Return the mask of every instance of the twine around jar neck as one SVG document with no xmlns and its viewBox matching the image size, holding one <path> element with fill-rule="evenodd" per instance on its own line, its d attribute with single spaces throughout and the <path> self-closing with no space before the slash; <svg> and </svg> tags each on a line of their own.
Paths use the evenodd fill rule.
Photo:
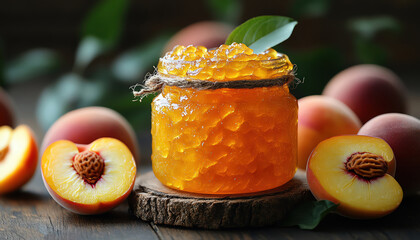
<svg viewBox="0 0 420 240">
<path fill-rule="evenodd" d="M 248 80 L 236 80 L 219 82 L 215 81 L 211 81 L 187 78 L 183 77 L 172 76 L 168 77 L 161 74 L 157 72 L 146 77 L 144 85 L 138 84 L 131 87 L 134 96 L 139 98 L 140 102 L 145 96 L 156 92 L 160 92 L 165 86 L 175 86 L 181 88 L 190 88 L 198 90 L 214 90 L 223 88 L 238 89 L 249 89 L 265 87 L 281 86 L 295 82 L 297 85 L 301 81 L 295 77 L 295 68 L 287 74 L 286 74 L 278 78 L 270 79 Z M 135 90 L 139 85 L 142 89 L 138 91 Z"/>
</svg>

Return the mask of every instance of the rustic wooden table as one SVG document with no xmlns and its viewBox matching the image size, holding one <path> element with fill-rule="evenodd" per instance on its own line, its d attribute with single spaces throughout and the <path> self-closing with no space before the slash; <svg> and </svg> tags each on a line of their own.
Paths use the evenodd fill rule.
<svg viewBox="0 0 420 240">
<path fill-rule="evenodd" d="M 299 239 L 372 239 L 420 239 L 420 196 L 406 198 L 397 211 L 381 219 L 375 220 L 353 220 L 332 214 L 327 216 L 316 229 L 311 231 L 294 228 L 273 227 L 240 229 L 210 230 L 190 229 L 156 225 L 138 220 L 129 212 L 127 202 L 115 209 L 105 214 L 93 216 L 81 216 L 68 211 L 60 206 L 50 197 L 43 184 L 39 170 L 33 180 L 20 191 L 0 198 L 0 239 L 255 239 L 269 239 L 276 238 Z"/>
<path fill-rule="evenodd" d="M 393 213 L 383 218 L 375 220 L 352 220 L 333 214 L 327 216 L 315 230 L 302 230 L 296 227 L 284 228 L 275 226 L 262 228 L 258 228 L 215 230 L 190 229 L 165 226 L 159 226 L 138 220 L 129 211 L 127 202 L 106 214 L 93 216 L 80 216 L 66 210 L 57 204 L 49 195 L 42 182 L 40 171 L 38 167 L 35 177 L 18 192 L 0 197 L 0 239 L 269 239 L 276 238 L 299 239 L 399 239 L 420 239 L 420 195 L 404 199 L 400 207 Z M 28 92 L 23 89 L 12 89 L 11 94 L 15 97 L 20 121 L 35 127 L 39 140 L 41 135 L 34 118 L 34 107 L 32 99 L 36 99 L 38 93 Z M 410 113 L 420 119 L 420 91 L 414 93 L 410 100 Z M 140 174 L 150 170 L 150 165 L 140 166 Z M 21 99 L 17 96 L 27 96 Z M 25 86 L 32 90 L 31 86 Z"/>
<path fill-rule="evenodd" d="M 50 197 L 43 184 L 39 170 L 33 180 L 20 191 L 0 198 L 0 239 L 255 239 L 269 239 L 276 238 L 299 239 L 372 239 L 420 239 L 420 196 L 406 198 L 397 211 L 381 219 L 375 220 L 351 220 L 337 215 L 329 214 L 316 229 L 311 231 L 292 228 L 273 227 L 240 229 L 210 230 L 190 229 L 156 225 L 138 220 L 129 212 L 127 202 L 115 209 L 105 214 L 92 216 L 81 216 L 68 211 L 60 206 Z"/>
</svg>

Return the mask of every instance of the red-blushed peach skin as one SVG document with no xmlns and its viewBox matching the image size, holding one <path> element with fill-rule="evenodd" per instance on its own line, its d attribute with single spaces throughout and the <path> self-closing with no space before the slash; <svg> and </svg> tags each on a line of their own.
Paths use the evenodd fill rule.
<svg viewBox="0 0 420 240">
<path fill-rule="evenodd" d="M 133 157 L 130 151 L 123 143 L 116 139 L 108 138 L 101 138 L 88 145 L 77 145 L 69 141 L 63 140 L 58 141 L 50 145 L 44 153 L 41 164 L 42 176 L 46 188 L 55 201 L 65 208 L 79 214 L 99 214 L 108 211 L 117 206 L 128 197 L 134 185 L 136 174 L 136 165 Z M 104 158 L 105 166 L 104 171 L 101 177 L 96 183 L 92 185 L 86 182 L 77 172 L 73 166 L 73 160 L 75 155 L 82 151 L 93 151 L 100 155 Z"/>
<path fill-rule="evenodd" d="M 203 46 L 207 48 L 216 48 L 223 44 L 230 33 L 234 28 L 234 27 L 225 23 L 212 21 L 204 21 L 200 22 L 194 23 L 184 28 L 174 35 L 168 42 L 164 49 L 163 53 L 169 52 L 177 45 L 181 45 L 186 46 L 190 45 L 199 46 Z"/>
<path fill-rule="evenodd" d="M 102 107 L 86 107 L 69 112 L 58 119 L 50 128 L 45 135 L 41 147 L 41 153 L 43 153 L 48 146 L 54 142 L 60 140 L 68 140 L 78 144 L 88 144 L 99 138 L 106 137 L 116 138 L 124 143 L 129 148 L 138 164 L 140 160 L 140 152 L 138 143 L 133 129 L 124 117 L 112 109 Z"/>
<path fill-rule="evenodd" d="M 323 141 L 314 149 L 309 158 L 306 172 L 309 188 L 317 200 L 329 200 L 339 205 L 337 211 L 341 214 L 347 217 L 365 219 L 382 217 L 392 212 L 398 207 L 402 200 L 402 189 L 391 175 L 395 172 L 395 160 L 392 150 L 386 142 L 378 138 L 354 135 L 332 137 Z M 382 156 L 388 164 L 387 172 L 383 176 L 368 180 L 360 177 L 346 169 L 345 164 L 351 154 L 359 152 L 368 152 Z"/>
<path fill-rule="evenodd" d="M 407 110 L 407 92 L 403 83 L 397 75 L 388 69 L 377 65 L 368 64 L 354 66 L 346 69 L 339 73 L 331 79 L 324 89 L 322 94 L 340 100 L 352 109 L 360 119 L 364 123 L 376 116 L 386 113 L 394 112 L 405 113 Z"/>
<path fill-rule="evenodd" d="M 33 176 L 36 170 L 38 159 L 38 147 L 32 130 L 27 125 L 19 125 L 16 129 L 12 130 L 12 138 L 8 148 L 12 149 L 7 154 L 0 162 L 0 171 L 2 175 L 0 178 L 0 194 L 10 193 L 18 189 L 28 182 Z M 5 161 L 12 161 L 16 163 L 13 168 L 9 168 L 9 164 Z"/>
<path fill-rule="evenodd" d="M 366 123 L 359 131 L 358 135 L 365 135 L 374 137 L 378 137 L 385 140 L 392 147 L 398 165 L 396 170 L 395 177 L 402 187 L 406 195 L 415 194 L 420 191 L 420 176 L 419 172 L 420 166 L 420 120 L 412 116 L 398 113 L 390 113 L 377 116 Z"/>
<path fill-rule="evenodd" d="M 2 126 L 6 125 L 12 127 L 14 127 L 15 120 L 13 108 L 12 103 L 9 96 L 8 95 L 4 90 L 0 88 L 0 126 Z"/>
<path fill-rule="evenodd" d="M 328 97 L 315 95 L 299 99 L 298 128 L 298 167 L 302 169 L 306 169 L 306 165 L 309 155 L 319 142 L 328 138 L 339 135 L 352 134 L 356 134 L 359 130 L 361 126 L 361 123 L 357 116 L 346 105 L 335 99 Z"/>
</svg>

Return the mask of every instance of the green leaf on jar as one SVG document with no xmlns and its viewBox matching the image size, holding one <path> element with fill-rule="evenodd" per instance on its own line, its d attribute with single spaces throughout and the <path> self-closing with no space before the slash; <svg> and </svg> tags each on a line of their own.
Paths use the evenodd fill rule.
<svg viewBox="0 0 420 240">
<path fill-rule="evenodd" d="M 225 44 L 230 44 L 234 42 L 242 43 L 253 49 L 255 53 L 259 53 L 277 45 L 282 42 L 286 40 L 290 37 L 297 22 L 291 18 L 287 17 L 279 16 L 260 16 L 251 19 L 242 24 L 232 31 L 232 32 L 228 37 Z"/>
</svg>

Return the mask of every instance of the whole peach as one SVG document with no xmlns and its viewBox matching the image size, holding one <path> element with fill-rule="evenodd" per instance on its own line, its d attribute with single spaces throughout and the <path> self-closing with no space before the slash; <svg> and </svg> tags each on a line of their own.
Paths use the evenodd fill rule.
<svg viewBox="0 0 420 240">
<path fill-rule="evenodd" d="M 336 99 L 325 96 L 314 95 L 302 98 L 298 100 L 299 107 L 298 116 L 298 167 L 305 170 L 308 158 L 313 149 L 322 141 L 333 136 L 349 134 L 356 134 L 361 127 L 361 123 L 357 116 L 344 104 Z"/>
<path fill-rule="evenodd" d="M 13 110 L 12 103 L 8 95 L 4 90 L 0 88 L 0 126 L 7 125 L 11 127 L 15 126 L 14 125 L 14 114 Z"/>
<path fill-rule="evenodd" d="M 164 49 L 164 53 L 172 50 L 174 46 L 179 45 L 187 46 L 190 45 L 199 46 L 203 46 L 207 48 L 212 48 L 217 47 L 224 43 L 226 39 L 230 33 L 233 29 L 233 27 L 224 23 L 211 21 L 202 21 L 190 25 L 184 28 L 174 35 L 167 44 Z"/>
<path fill-rule="evenodd" d="M 108 137 L 115 138 L 123 142 L 131 151 L 137 163 L 140 161 L 140 153 L 137 140 L 133 129 L 123 116 L 111 109 L 103 107 L 86 107 L 69 112 L 58 119 L 48 130 L 43 140 L 41 147 L 41 153 L 43 153 L 50 144 L 59 140 L 68 140 L 78 144 L 88 144 L 102 137 Z"/>
<path fill-rule="evenodd" d="M 340 100 L 352 109 L 363 123 L 366 122 L 372 118 L 381 114 L 394 112 L 403 113 L 407 112 L 407 106 L 406 91 L 401 79 L 390 70 L 377 65 L 356 65 L 341 72 L 332 78 L 323 91 L 323 95 L 329 96 Z"/>
<path fill-rule="evenodd" d="M 396 173 L 395 177 L 402 187 L 405 194 L 411 194 L 420 191 L 420 176 L 419 172 L 420 168 L 420 120 L 414 117 L 405 114 L 393 113 L 388 113 L 375 117 L 362 126 L 358 134 L 377 137 L 381 138 L 389 144 L 393 150 L 396 160 Z"/>
</svg>

